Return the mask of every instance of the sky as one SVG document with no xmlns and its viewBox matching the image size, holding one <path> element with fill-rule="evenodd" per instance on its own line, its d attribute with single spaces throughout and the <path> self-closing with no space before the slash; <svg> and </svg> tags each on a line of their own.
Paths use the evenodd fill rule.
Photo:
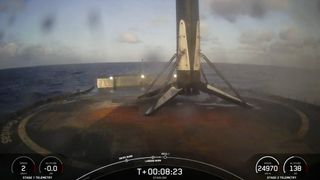
<svg viewBox="0 0 320 180">
<path fill-rule="evenodd" d="M 62 64 L 106 62 L 118 62 L 139 61 L 143 59 L 147 61 L 166 61 L 175 53 L 176 47 L 175 0 L 53 0 L 0 0 L 0 69 L 17 67 Z M 199 0 L 200 8 L 201 40 L 201 50 L 214 62 L 286 66 L 290 66 L 306 68 L 320 68 L 320 0 Z"/>
</svg>

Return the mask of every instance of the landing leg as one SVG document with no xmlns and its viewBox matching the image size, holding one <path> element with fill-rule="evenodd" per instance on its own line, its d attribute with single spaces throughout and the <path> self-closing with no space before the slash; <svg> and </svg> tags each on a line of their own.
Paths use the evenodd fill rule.
<svg viewBox="0 0 320 180">
<path fill-rule="evenodd" d="M 233 87 L 229 82 L 216 67 L 205 55 L 201 53 L 202 58 L 203 58 L 206 62 L 216 73 L 234 93 L 237 97 L 239 99 L 244 102 L 245 102 L 240 95 Z"/>
<path fill-rule="evenodd" d="M 149 92 L 152 88 L 154 85 L 158 80 L 163 73 L 169 68 L 171 64 L 177 56 L 178 55 L 174 54 L 166 65 L 162 70 L 151 83 L 148 87 L 145 93 L 145 94 L 149 93 Z"/>
<path fill-rule="evenodd" d="M 171 86 L 156 102 L 155 104 L 148 109 L 145 113 L 145 115 L 150 115 L 158 109 L 167 102 L 174 98 L 182 89 L 179 89 L 174 86 Z"/>
<path fill-rule="evenodd" d="M 227 93 L 215 87 L 205 83 L 201 83 L 200 86 L 200 90 L 205 93 L 212 94 L 230 102 L 237 104 L 244 107 L 252 107 L 251 105 L 242 100 Z"/>
</svg>

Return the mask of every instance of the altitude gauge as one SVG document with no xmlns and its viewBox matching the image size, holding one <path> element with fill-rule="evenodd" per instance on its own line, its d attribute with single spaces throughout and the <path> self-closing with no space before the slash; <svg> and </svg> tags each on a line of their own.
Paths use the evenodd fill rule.
<svg viewBox="0 0 320 180">
<path fill-rule="evenodd" d="M 11 172 L 17 176 L 18 177 L 23 178 L 21 177 L 31 176 L 35 175 L 36 171 L 36 167 L 35 163 L 30 157 L 24 156 L 20 156 L 13 161 L 11 165 Z"/>
<path fill-rule="evenodd" d="M 275 158 L 271 156 L 265 156 L 261 158 L 257 161 L 257 162 L 255 166 L 255 171 L 257 174 L 268 175 L 275 175 L 279 170 L 279 161 Z"/>
<path fill-rule="evenodd" d="M 283 166 L 283 171 L 286 175 L 297 176 L 301 176 L 305 175 L 308 171 L 308 167 L 307 163 L 302 157 L 296 156 L 290 156 L 285 162 Z"/>
<path fill-rule="evenodd" d="M 63 172 L 63 165 L 62 161 L 58 158 L 54 156 L 50 156 L 46 157 L 40 162 L 39 167 L 39 171 L 41 175 L 43 175 L 55 177 L 59 175 Z"/>
</svg>

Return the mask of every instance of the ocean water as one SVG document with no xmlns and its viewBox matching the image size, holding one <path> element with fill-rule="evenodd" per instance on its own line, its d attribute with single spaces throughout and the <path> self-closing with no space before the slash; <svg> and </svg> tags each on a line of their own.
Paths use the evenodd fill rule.
<svg viewBox="0 0 320 180">
<path fill-rule="evenodd" d="M 81 90 L 88 89 L 96 84 L 96 78 L 102 76 L 108 76 L 113 74 L 130 73 L 134 73 L 134 71 L 140 70 L 140 63 L 106 63 L 104 64 L 87 64 L 65 65 L 60 65 L 46 66 L 22 68 L 12 69 L 0 70 L 0 118 L 4 118 L 9 114 L 28 106 L 40 100 L 42 100 L 67 93 L 72 93 Z"/>
<path fill-rule="evenodd" d="M 22 68 L 0 70 L 0 119 L 4 119 L 10 114 L 20 109 L 28 106 L 40 100 L 55 96 L 87 89 L 96 85 L 96 77 L 107 77 L 111 75 L 130 74 L 140 73 L 142 70 L 144 74 L 154 74 L 160 71 L 165 63 L 153 62 L 141 64 L 142 63 L 108 63 L 86 64 L 45 66 Z M 320 70 L 312 69 L 289 68 L 268 66 L 247 65 L 225 64 L 217 64 L 218 68 L 233 85 L 237 89 L 254 91 L 268 93 L 282 96 L 307 102 L 315 104 L 320 104 Z M 219 87 L 225 87 L 225 85 L 209 67 L 205 66 L 204 69 L 208 77 L 209 81 Z"/>
</svg>

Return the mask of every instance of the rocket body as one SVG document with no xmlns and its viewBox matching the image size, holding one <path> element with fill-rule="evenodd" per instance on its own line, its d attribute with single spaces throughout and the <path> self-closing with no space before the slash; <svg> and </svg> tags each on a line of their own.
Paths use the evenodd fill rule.
<svg viewBox="0 0 320 180">
<path fill-rule="evenodd" d="M 176 81 L 171 83 L 167 82 L 165 86 L 150 92 L 148 92 L 141 97 L 150 97 L 161 94 L 156 103 L 145 112 L 145 115 L 150 115 L 166 103 L 179 94 L 182 95 L 198 95 L 201 91 L 206 93 L 215 95 L 218 97 L 228 101 L 234 103 L 247 107 L 252 107 L 240 98 L 241 97 L 216 69 L 215 67 L 206 56 L 200 54 L 200 34 L 199 11 L 199 0 L 176 0 L 176 28 L 177 26 L 176 37 L 177 42 L 176 55 L 170 60 L 170 64 L 175 57 L 176 59 L 175 67 L 177 74 Z M 209 84 L 206 79 L 204 74 L 201 69 L 200 58 L 201 56 L 216 72 L 227 84 L 234 92 L 237 96 L 237 98 Z M 157 80 L 159 76 L 151 83 L 151 88 Z M 206 82 L 201 82 L 201 74 Z M 160 75 L 164 72 L 162 71 Z"/>
<path fill-rule="evenodd" d="M 186 90 L 192 93 L 198 94 L 197 88 L 200 81 L 200 31 L 199 14 L 199 4 L 198 0 L 176 0 L 176 8 L 177 38 L 177 55 L 178 60 L 177 69 L 177 86 Z"/>
</svg>

